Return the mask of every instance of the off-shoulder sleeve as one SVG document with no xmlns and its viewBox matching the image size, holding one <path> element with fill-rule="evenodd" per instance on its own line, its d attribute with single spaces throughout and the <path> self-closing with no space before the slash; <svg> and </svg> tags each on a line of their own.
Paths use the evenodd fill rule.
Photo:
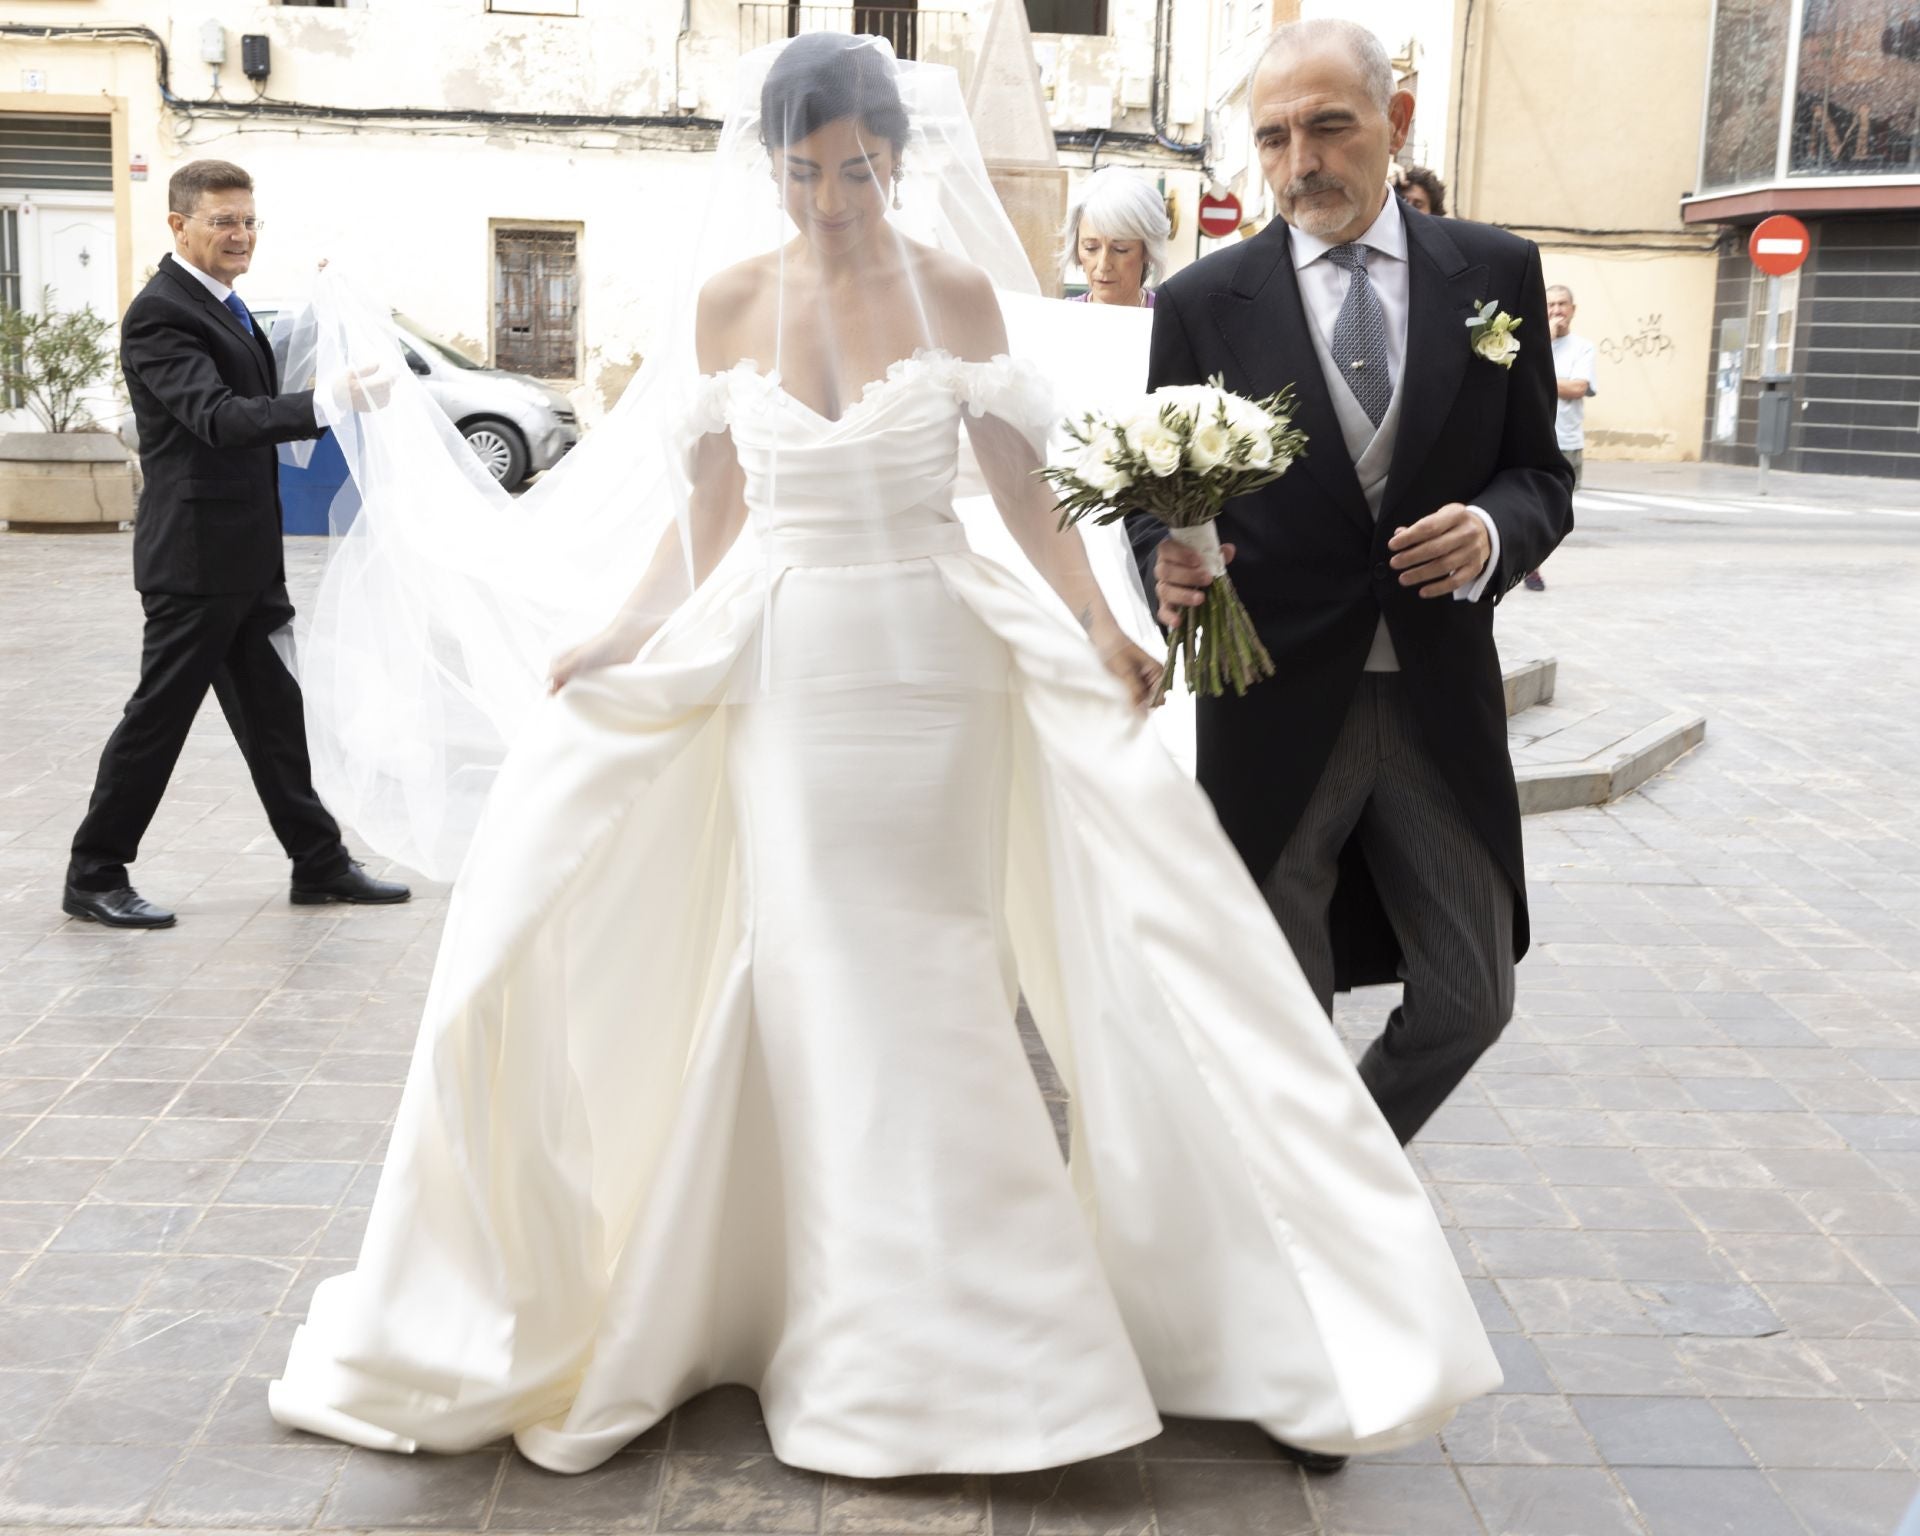
<svg viewBox="0 0 1920 1536">
<path fill-rule="evenodd" d="M 689 442 L 707 434 L 725 431 L 729 424 L 729 409 L 734 370 L 702 375 L 696 379 L 689 394 L 682 420 L 682 431 Z"/>
<path fill-rule="evenodd" d="M 956 399 L 975 417 L 991 416 L 1003 420 L 1021 432 L 1044 458 L 1047 440 L 1057 418 L 1053 387 L 1039 368 L 1029 360 L 1003 354 L 984 362 L 953 361 L 950 376 Z"/>
</svg>

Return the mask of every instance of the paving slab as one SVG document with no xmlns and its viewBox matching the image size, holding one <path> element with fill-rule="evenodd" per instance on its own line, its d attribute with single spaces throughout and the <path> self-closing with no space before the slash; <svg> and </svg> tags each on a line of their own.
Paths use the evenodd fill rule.
<svg viewBox="0 0 1920 1536">
<path fill-rule="evenodd" d="M 750 1392 L 697 1398 L 589 1480 L 552 1479 L 498 1446 L 466 1457 L 395 1459 L 284 1432 L 265 1415 L 264 1390 L 318 1281 L 350 1264 L 446 910 L 443 888 L 386 912 L 287 908 L 284 867 L 217 709 L 203 711 L 138 871 L 144 888 L 183 914 L 170 934 L 117 935 L 63 920 L 58 876 L 98 752 L 134 678 L 140 618 L 126 536 L 0 535 L 0 1527 L 27 1530 L 603 1530 L 741 1532 L 1317 1533 L 1886 1533 L 1920 1476 L 1920 669 L 1904 665 L 1920 600 L 1920 520 L 1906 485 L 1776 486 L 1774 505 L 1754 508 L 1725 474 L 1593 464 L 1576 534 L 1546 567 L 1548 590 L 1502 603 L 1498 639 L 1514 660 L 1557 658 L 1551 694 L 1533 673 L 1535 735 L 1618 747 L 1660 717 L 1635 718 L 1633 700 L 1711 719 L 1705 741 L 1610 804 L 1535 813 L 1525 823 L 1534 937 L 1507 1032 L 1413 1147 L 1507 1374 L 1504 1386 L 1425 1443 L 1311 1484 L 1247 1426 L 1172 1420 L 1158 1439 L 1111 1459 L 1029 1477 L 860 1486 L 779 1467 Z M 1381 1026 L 1391 989 L 1340 999 L 1334 1023 L 1355 1051 Z M 311 590 L 321 551 L 292 540 L 288 567 L 297 601 Z"/>
</svg>

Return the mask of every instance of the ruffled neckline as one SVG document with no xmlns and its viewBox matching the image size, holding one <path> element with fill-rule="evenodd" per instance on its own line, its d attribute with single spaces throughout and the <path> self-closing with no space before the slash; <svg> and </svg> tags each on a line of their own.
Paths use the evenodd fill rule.
<svg viewBox="0 0 1920 1536">
<path fill-rule="evenodd" d="M 840 429 L 863 415 L 907 381 L 924 378 L 948 392 L 973 415 L 1006 414 L 1030 427 L 1049 415 L 1051 390 L 1036 368 L 1004 352 L 984 361 L 967 361 L 940 347 L 926 347 L 891 363 L 882 376 L 865 382 L 859 394 L 835 417 L 826 417 L 786 388 L 778 368 L 763 371 L 757 359 L 743 358 L 727 369 L 698 377 L 693 394 L 692 424 L 699 432 L 723 431 L 728 423 L 727 406 L 734 389 L 745 386 L 827 429 Z"/>
</svg>

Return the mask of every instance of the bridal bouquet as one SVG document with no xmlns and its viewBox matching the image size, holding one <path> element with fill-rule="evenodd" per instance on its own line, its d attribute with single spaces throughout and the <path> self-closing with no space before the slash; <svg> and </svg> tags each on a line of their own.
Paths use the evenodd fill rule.
<svg viewBox="0 0 1920 1536">
<path fill-rule="evenodd" d="M 1207 385 L 1163 387 L 1127 412 L 1110 416 L 1091 413 L 1066 428 L 1076 447 L 1065 462 L 1038 470 L 1059 493 L 1062 530 L 1088 517 L 1102 526 L 1133 513 L 1147 513 L 1167 525 L 1170 536 L 1201 555 L 1213 579 L 1201 605 L 1186 610 L 1170 633 L 1166 662 L 1154 704 L 1166 696 L 1175 657 L 1182 657 L 1189 690 L 1218 697 L 1229 687 L 1238 695 L 1276 670 L 1228 576 L 1214 523 L 1225 503 L 1276 481 L 1305 450 L 1306 436 L 1291 424 L 1291 389 L 1255 401 L 1226 391 L 1218 374 Z"/>
</svg>

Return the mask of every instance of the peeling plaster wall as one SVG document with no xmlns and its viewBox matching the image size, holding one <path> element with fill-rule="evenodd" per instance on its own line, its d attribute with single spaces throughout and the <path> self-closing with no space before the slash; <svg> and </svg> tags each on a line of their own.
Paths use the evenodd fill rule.
<svg viewBox="0 0 1920 1536">
<path fill-rule="evenodd" d="M 653 310 L 678 226 L 702 197 L 701 155 L 637 144 L 617 133 L 544 134 L 428 123 L 358 127 L 282 120 L 188 121 L 160 106 L 153 51 L 144 44 L 0 41 L 0 89 L 29 68 L 44 71 L 49 93 L 109 94 L 128 102 L 129 150 L 149 163 L 148 179 L 129 186 L 135 285 L 172 244 L 165 227 L 166 178 L 184 161 L 207 155 L 236 160 L 255 174 L 261 215 L 271 221 L 245 289 L 258 300 L 299 297 L 321 256 L 373 274 L 381 291 L 414 319 L 485 357 L 492 332 L 490 220 L 580 225 L 584 362 L 572 393 L 586 421 L 600 416 L 646 352 Z M 239 68 L 241 34 L 266 34 L 273 50 L 268 92 L 279 100 L 333 105 L 634 116 L 725 113 L 750 16 L 733 0 L 692 0 L 690 32 L 680 38 L 681 0 L 581 0 L 579 18 L 490 15 L 479 0 L 383 0 L 365 9 L 336 10 L 211 0 L 187 10 L 149 0 L 7 0 L 6 20 L 66 26 L 147 25 L 168 42 L 175 93 L 194 100 L 214 95 L 214 74 L 200 59 L 201 24 L 214 19 L 227 30 L 228 61 L 217 77 L 221 93 L 240 102 L 255 94 Z M 1155 0 L 1113 0 L 1107 37 L 1036 36 L 1036 65 L 1051 83 L 1049 114 L 1054 128 L 1148 133 Z M 1215 0 L 1174 0 L 1169 132 L 1197 140 L 1207 106 Z M 1166 186 L 1176 203 L 1175 267 L 1197 255 L 1198 168 L 1154 151 L 1111 149 L 1100 164 L 1131 163 Z M 965 12 L 977 40 L 992 0 L 934 0 L 935 8 Z M 1074 183 L 1084 178 L 1085 154 L 1067 158 Z M 31 98 L 11 95 L 0 108 L 32 111 Z"/>
<path fill-rule="evenodd" d="M 165 225 L 167 177 L 186 160 L 209 156 L 236 160 L 254 173 L 261 216 L 270 222 L 244 290 L 258 302 L 299 297 L 321 256 L 361 273 L 397 308 L 484 359 L 491 352 L 491 220 L 580 225 L 582 375 L 571 391 L 586 421 L 604 414 L 643 355 L 676 224 L 701 198 L 700 154 L 640 147 L 618 134 L 541 135 L 430 123 L 356 127 L 275 120 L 186 122 L 160 105 L 153 49 L 138 43 L 30 42 L 0 37 L 0 88 L 11 86 L 26 68 L 44 72 L 48 93 L 103 94 L 127 100 L 130 151 L 150 164 L 148 179 L 130 184 L 134 286 L 173 245 Z M 190 12 L 134 0 L 77 7 L 62 0 L 9 0 L 7 21 L 61 25 L 146 25 L 167 40 L 177 96 L 211 98 L 215 75 L 200 59 L 200 24 L 217 19 L 227 30 L 228 62 L 217 75 L 220 93 L 243 102 L 255 93 L 239 69 L 241 34 L 262 32 L 271 39 L 270 95 L 281 100 L 337 105 L 643 116 L 676 115 L 675 100 L 693 101 L 696 115 L 718 115 L 731 97 L 739 28 L 732 0 L 694 0 L 694 34 L 679 43 L 679 0 L 582 0 L 580 19 L 486 14 L 479 0 L 414 0 L 362 10 L 309 9 L 208 0 Z M 5 109 L 32 110 L 32 96 L 10 94 Z"/>
<path fill-rule="evenodd" d="M 173 86 L 178 95 L 211 96 L 212 67 L 199 61 L 201 25 L 218 20 L 227 31 L 228 58 L 218 77 L 222 91 L 238 101 L 255 93 L 240 71 L 240 36 L 260 33 L 270 40 L 273 67 L 267 90 L 276 98 L 351 106 L 394 106 L 638 115 L 673 111 L 680 0 L 581 0 L 579 18 L 487 14 L 481 0 L 407 0 L 360 9 L 313 8 L 207 0 L 189 8 L 130 0 L 107 0 L 79 7 L 66 0 L 8 0 L 7 21 L 94 26 L 143 25 L 162 35 L 172 56 Z M 726 41 L 724 60 L 703 49 L 686 50 L 687 65 L 706 108 L 723 99 L 729 84 L 737 8 L 725 0 L 695 0 L 695 26 Z M 85 89 L 88 46 L 61 43 L 49 51 L 50 90 Z"/>
<path fill-rule="evenodd" d="M 1453 193 L 1461 213 L 1515 229 L 1540 243 L 1545 280 L 1572 286 L 1578 305 L 1574 327 L 1599 347 L 1600 385 L 1585 414 L 1590 454 L 1596 459 L 1698 459 L 1717 267 L 1710 232 L 1683 225 L 1678 205 L 1697 175 L 1711 0 L 1622 0 L 1602 9 L 1571 0 L 1480 0 L 1465 47 L 1465 90 L 1458 110 L 1462 152 Z"/>
</svg>

